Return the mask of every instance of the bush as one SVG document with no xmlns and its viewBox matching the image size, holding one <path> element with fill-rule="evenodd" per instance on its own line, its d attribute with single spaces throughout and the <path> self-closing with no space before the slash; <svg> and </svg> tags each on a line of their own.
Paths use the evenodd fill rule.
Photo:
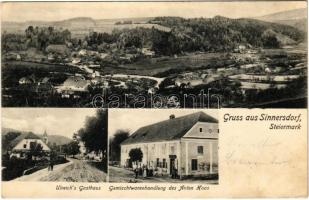
<svg viewBox="0 0 309 200">
<path fill-rule="evenodd" d="M 7 161 L 6 162 L 5 169 L 2 170 L 2 180 L 5 181 L 11 180 L 16 178 L 22 176 L 25 170 L 35 166 L 35 162 L 31 160 L 19 159 L 15 157 L 13 157 Z"/>
</svg>

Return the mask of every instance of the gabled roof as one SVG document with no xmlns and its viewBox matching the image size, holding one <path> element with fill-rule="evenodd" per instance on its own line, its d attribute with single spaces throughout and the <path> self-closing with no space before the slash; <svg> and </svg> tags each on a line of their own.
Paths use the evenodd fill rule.
<svg viewBox="0 0 309 200">
<path fill-rule="evenodd" d="M 88 81 L 86 80 L 82 77 L 78 76 L 73 76 L 68 78 L 67 78 L 63 84 L 63 86 L 67 87 L 71 87 L 73 86 L 77 88 L 83 88 L 87 86 L 88 85 Z"/>
<path fill-rule="evenodd" d="M 12 141 L 10 145 L 13 149 L 19 142 L 20 142 L 24 139 L 41 139 L 40 137 L 31 132 L 27 133 L 23 133 Z"/>
<path fill-rule="evenodd" d="M 121 143 L 121 145 L 126 144 L 131 144 L 135 143 L 148 142 L 165 141 L 178 139 L 182 137 L 198 122 L 218 123 L 218 120 L 208 115 L 203 112 L 199 112 L 183 116 L 178 118 L 170 119 L 156 123 L 151 125 L 145 126 L 139 129 L 135 132 L 127 139 Z"/>
</svg>

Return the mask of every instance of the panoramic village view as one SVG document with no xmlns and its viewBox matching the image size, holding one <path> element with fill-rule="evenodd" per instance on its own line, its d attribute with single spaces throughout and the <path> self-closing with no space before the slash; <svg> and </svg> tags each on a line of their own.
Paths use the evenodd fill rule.
<svg viewBox="0 0 309 200">
<path fill-rule="evenodd" d="M 109 117 L 108 121 L 109 127 L 109 165 L 108 170 L 109 178 L 109 182 L 127 182 L 134 183 L 149 182 L 156 183 L 163 182 L 172 183 L 189 182 L 213 184 L 218 184 L 219 173 L 218 162 L 218 147 L 219 129 L 217 117 L 217 110 L 202 109 L 202 110 L 157 109 L 153 110 L 137 109 L 129 109 L 125 113 L 120 109 L 114 109 L 109 111 Z M 129 122 L 125 120 L 131 117 L 135 122 Z"/>
<path fill-rule="evenodd" d="M 40 181 L 63 182 L 107 182 L 107 132 L 106 128 L 107 122 L 107 110 L 85 109 L 21 109 L 10 108 L 2 110 L 2 181 Z"/>
<path fill-rule="evenodd" d="M 96 95 L 102 95 L 106 107 L 152 107 L 158 104 L 161 108 L 178 107 L 279 107 L 283 108 L 306 107 L 307 49 L 306 27 L 307 13 L 305 4 L 296 9 L 272 12 L 258 17 L 259 12 L 255 13 L 255 17 L 226 17 L 222 12 L 210 16 L 202 14 L 198 17 L 163 15 L 155 17 L 115 18 L 100 19 L 100 16 L 94 17 L 82 16 L 53 21 L 44 20 L 44 16 L 27 21 L 15 21 L 8 16 L 2 21 L 2 105 L 6 107 L 90 107 L 99 106 L 92 101 Z M 198 102 L 197 96 L 202 92 L 208 95 L 207 101 Z M 150 98 L 156 95 L 165 98 Z"/>
</svg>

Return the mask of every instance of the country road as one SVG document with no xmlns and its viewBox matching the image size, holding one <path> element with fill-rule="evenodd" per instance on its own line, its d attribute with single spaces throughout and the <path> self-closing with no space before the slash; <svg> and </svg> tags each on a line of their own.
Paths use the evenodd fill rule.
<svg viewBox="0 0 309 200">
<path fill-rule="evenodd" d="M 87 161 L 80 160 L 74 159 L 68 159 L 69 161 L 70 162 L 54 166 L 54 171 L 48 171 L 47 169 L 43 169 L 36 172 L 32 174 L 23 176 L 14 180 L 19 181 L 41 181 L 74 182 L 106 182 L 106 173 L 88 164 Z"/>
</svg>

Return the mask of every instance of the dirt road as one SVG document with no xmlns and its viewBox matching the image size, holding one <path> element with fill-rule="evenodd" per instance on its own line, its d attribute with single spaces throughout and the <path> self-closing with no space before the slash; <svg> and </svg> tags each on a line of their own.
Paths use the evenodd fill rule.
<svg viewBox="0 0 309 200">
<path fill-rule="evenodd" d="M 68 158 L 69 162 L 64 164 L 54 166 L 54 171 L 49 171 L 46 169 L 40 170 L 34 173 L 29 175 L 23 176 L 14 180 L 23 181 L 43 181 L 76 182 L 106 182 L 106 173 L 88 164 L 87 161 L 74 159 L 69 159 Z"/>
</svg>

